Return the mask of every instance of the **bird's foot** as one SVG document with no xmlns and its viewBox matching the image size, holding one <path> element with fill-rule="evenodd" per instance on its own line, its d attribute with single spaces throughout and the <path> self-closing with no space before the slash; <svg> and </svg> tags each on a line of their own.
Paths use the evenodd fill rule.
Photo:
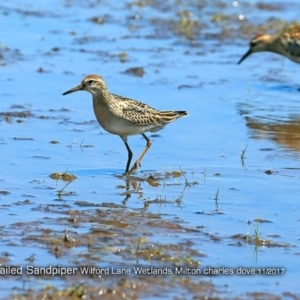
<svg viewBox="0 0 300 300">
<path fill-rule="evenodd" d="M 141 167 L 140 161 L 136 161 L 131 168 L 126 174 L 127 175 L 129 175 L 136 172 L 137 171 L 139 167 Z"/>
</svg>

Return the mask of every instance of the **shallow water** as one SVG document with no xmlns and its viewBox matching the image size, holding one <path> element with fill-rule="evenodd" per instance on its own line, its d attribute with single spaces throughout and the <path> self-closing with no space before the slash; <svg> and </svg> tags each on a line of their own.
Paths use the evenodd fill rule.
<svg viewBox="0 0 300 300">
<path fill-rule="evenodd" d="M 87 266 L 129 268 L 139 265 L 153 267 L 193 266 L 199 268 L 227 268 L 236 270 L 240 267 L 256 270 L 269 268 L 274 272 L 285 270 L 283 275 L 260 275 L 180 276 L 166 276 L 157 281 L 152 277 L 126 276 L 140 288 L 134 288 L 132 284 L 118 284 L 120 277 L 111 275 L 96 281 L 92 276 L 31 276 L 24 274 L 20 277 L 4 276 L 1 282 L 3 298 L 25 295 L 33 298 L 50 285 L 54 287 L 48 294 L 66 296 L 62 291 L 83 282 L 91 298 L 95 288 L 104 289 L 107 296 L 126 294 L 128 298 L 162 298 L 185 297 L 187 290 L 191 295 L 216 296 L 222 298 L 240 297 L 254 299 L 286 298 L 291 292 L 295 298 L 300 296 L 298 284 L 299 229 L 298 197 L 299 187 L 299 85 L 296 75 L 297 65 L 277 55 L 268 53 L 254 54 L 240 65 L 235 64 L 247 49 L 249 39 L 259 32 L 258 24 L 266 24 L 266 32 L 284 24 L 277 21 L 284 14 L 286 23 L 297 20 L 297 2 L 266 1 L 264 5 L 258 5 L 259 1 L 226 4 L 218 1 L 195 3 L 166 1 L 162 4 L 149 1 L 112 4 L 108 1 L 45 1 L 33 4 L 27 1 L 3 1 L 0 7 L 2 31 L 0 43 L 1 83 L 0 123 L 1 163 L 3 172 L 0 176 L 1 242 L 0 264 L 7 266 Z M 123 175 L 127 157 L 126 150 L 120 138 L 109 134 L 99 127 L 92 110 L 91 94 L 76 93 L 62 97 L 62 93 L 79 83 L 84 76 L 93 73 L 103 76 L 111 92 L 139 100 L 159 109 L 187 110 L 190 114 L 155 134 L 147 134 L 154 143 L 142 162 L 142 168 L 127 180 Z M 146 144 L 142 137 L 134 136 L 128 140 L 136 158 Z M 49 175 L 57 172 L 73 174 L 78 178 L 70 183 L 51 179 Z M 130 75 L 125 70 L 141 66 L 145 72 L 142 77 Z M 184 14 L 182 10 L 190 11 L 194 15 Z M 241 159 L 243 149 L 245 158 Z"/>
</svg>

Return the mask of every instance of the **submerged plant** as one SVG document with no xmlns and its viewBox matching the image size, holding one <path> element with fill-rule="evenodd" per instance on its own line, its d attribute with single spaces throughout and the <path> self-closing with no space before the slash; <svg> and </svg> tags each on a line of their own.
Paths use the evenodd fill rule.
<svg viewBox="0 0 300 300">
<path fill-rule="evenodd" d="M 245 148 L 242 150 L 240 158 L 243 160 L 244 160 L 246 151 L 247 151 L 248 143 Z"/>
<path fill-rule="evenodd" d="M 216 211 L 218 211 L 218 207 L 219 193 L 219 186 L 216 192 L 214 200 L 215 200 Z"/>
</svg>

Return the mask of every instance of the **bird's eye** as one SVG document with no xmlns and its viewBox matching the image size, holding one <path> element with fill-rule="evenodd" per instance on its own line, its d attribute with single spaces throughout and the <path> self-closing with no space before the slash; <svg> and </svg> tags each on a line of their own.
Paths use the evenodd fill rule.
<svg viewBox="0 0 300 300">
<path fill-rule="evenodd" d="M 94 81 L 95 80 L 91 80 L 87 81 L 88 84 L 91 85 Z"/>
</svg>

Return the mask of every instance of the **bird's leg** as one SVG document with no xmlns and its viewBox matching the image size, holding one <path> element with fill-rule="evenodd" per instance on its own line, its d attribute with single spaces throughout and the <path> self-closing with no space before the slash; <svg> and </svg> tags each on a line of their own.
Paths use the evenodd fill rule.
<svg viewBox="0 0 300 300">
<path fill-rule="evenodd" d="M 122 140 L 123 140 L 125 145 L 128 152 L 128 158 L 126 166 L 125 174 L 129 174 L 128 172 L 131 161 L 133 154 L 127 142 L 127 138 L 126 137 L 122 137 L 121 135 Z"/>
<path fill-rule="evenodd" d="M 152 144 L 151 139 L 150 141 L 144 133 L 141 135 L 144 137 L 147 142 L 146 146 L 139 157 L 138 158 L 132 167 L 127 173 L 128 174 L 130 174 L 134 172 L 138 169 L 139 166 L 140 168 L 140 163 L 142 159 L 151 146 Z"/>
</svg>

